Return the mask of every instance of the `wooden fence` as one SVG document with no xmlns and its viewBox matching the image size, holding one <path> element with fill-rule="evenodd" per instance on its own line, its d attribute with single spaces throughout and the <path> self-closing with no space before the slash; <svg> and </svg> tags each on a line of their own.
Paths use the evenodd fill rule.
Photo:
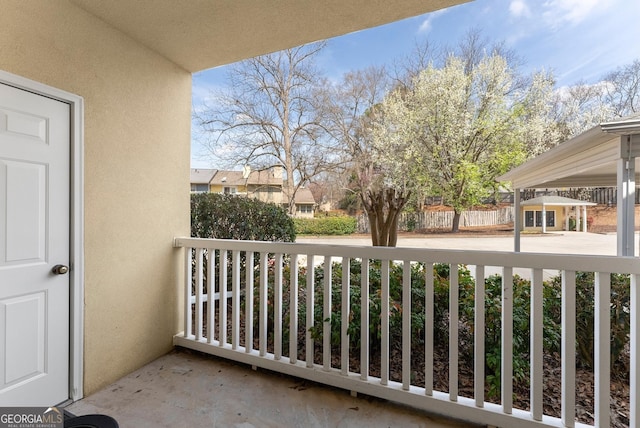
<svg viewBox="0 0 640 428">
<path fill-rule="evenodd" d="M 418 213 L 402 213 L 399 222 L 399 230 L 406 231 L 410 231 L 424 229 L 446 229 L 451 228 L 454 215 L 454 211 L 430 211 Z M 467 211 L 463 212 L 460 220 L 460 226 L 464 227 L 469 226 L 487 226 L 508 224 L 514 221 L 513 207 L 505 207 L 494 210 L 480 211 Z M 358 233 L 369 233 L 369 225 L 367 216 L 362 214 L 357 217 L 358 223 Z"/>
</svg>

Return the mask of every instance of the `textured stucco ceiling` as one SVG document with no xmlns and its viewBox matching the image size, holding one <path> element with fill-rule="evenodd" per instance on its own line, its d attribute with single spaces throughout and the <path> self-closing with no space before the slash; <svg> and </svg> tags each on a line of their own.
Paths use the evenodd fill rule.
<svg viewBox="0 0 640 428">
<path fill-rule="evenodd" d="M 194 72 L 263 54 L 380 25 L 462 3 L 469 0 L 107 0 L 70 0 L 74 4 L 101 19 L 139 42 L 189 71 Z"/>
</svg>

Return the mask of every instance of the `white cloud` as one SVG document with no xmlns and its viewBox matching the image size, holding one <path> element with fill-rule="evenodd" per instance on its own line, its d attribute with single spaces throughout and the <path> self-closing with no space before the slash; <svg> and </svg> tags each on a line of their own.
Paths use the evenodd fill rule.
<svg viewBox="0 0 640 428">
<path fill-rule="evenodd" d="M 420 26 L 418 30 L 419 35 L 420 34 L 424 34 L 428 32 L 432 29 L 432 24 L 435 19 L 447 12 L 447 9 L 442 9 L 428 14 L 427 13 L 426 17 Z"/>
<path fill-rule="evenodd" d="M 512 0 L 509 6 L 509 11 L 513 16 L 517 18 L 522 17 L 528 17 L 532 14 L 525 0 Z"/>
<path fill-rule="evenodd" d="M 601 13 L 611 5 L 612 0 L 548 0 L 543 3 L 543 16 L 546 22 L 553 27 L 557 27 L 564 24 L 575 25 L 579 24 L 592 15 Z"/>
</svg>

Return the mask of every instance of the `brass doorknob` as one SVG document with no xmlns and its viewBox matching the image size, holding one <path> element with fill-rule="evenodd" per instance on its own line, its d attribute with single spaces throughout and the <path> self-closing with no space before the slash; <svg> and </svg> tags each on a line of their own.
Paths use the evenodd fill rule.
<svg viewBox="0 0 640 428">
<path fill-rule="evenodd" d="M 60 265 L 55 265 L 52 269 L 52 273 L 58 275 L 63 275 L 69 272 L 69 267 L 64 265 L 62 265 L 58 264 Z"/>
</svg>

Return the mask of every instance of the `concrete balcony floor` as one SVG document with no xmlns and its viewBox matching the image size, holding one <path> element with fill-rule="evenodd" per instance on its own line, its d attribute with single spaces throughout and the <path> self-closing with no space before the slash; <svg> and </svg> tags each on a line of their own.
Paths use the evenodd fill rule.
<svg viewBox="0 0 640 428">
<path fill-rule="evenodd" d="M 68 406 L 67 410 L 77 415 L 98 413 L 110 415 L 117 420 L 121 428 L 159 427 L 236 427 L 240 428 L 263 427 L 420 427 L 438 428 L 472 427 L 477 425 L 444 419 L 409 407 L 366 396 L 352 397 L 348 391 L 328 387 L 312 382 L 259 369 L 255 371 L 248 366 L 180 349 L 176 349 L 96 393 Z"/>
</svg>

